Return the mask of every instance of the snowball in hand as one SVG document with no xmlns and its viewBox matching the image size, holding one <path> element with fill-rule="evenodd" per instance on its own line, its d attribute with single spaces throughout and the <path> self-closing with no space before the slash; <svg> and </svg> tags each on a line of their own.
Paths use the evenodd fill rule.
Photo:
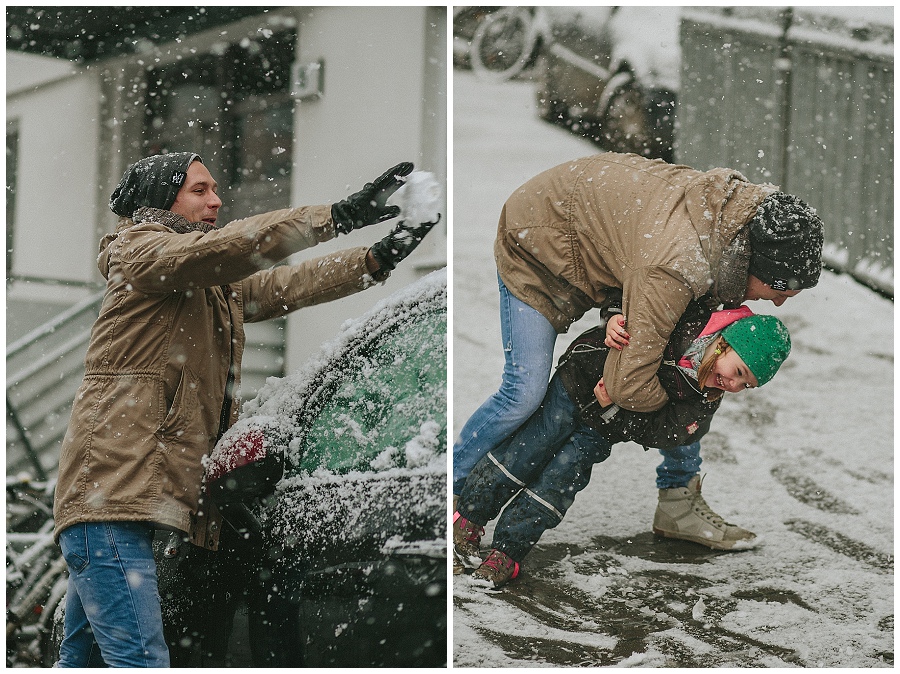
<svg viewBox="0 0 900 674">
<path fill-rule="evenodd" d="M 423 223 L 436 221 L 439 214 L 442 194 L 442 190 L 433 173 L 422 171 L 414 171 L 405 177 L 400 178 L 404 183 L 391 197 L 386 203 L 399 206 L 401 210 L 400 218 L 408 222 Z"/>
</svg>

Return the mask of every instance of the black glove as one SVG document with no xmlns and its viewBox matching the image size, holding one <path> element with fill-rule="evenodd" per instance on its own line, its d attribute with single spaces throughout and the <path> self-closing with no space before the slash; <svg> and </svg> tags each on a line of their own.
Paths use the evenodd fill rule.
<svg viewBox="0 0 900 674">
<path fill-rule="evenodd" d="M 397 216 L 400 212 L 400 206 L 386 206 L 385 203 L 393 193 L 404 184 L 397 176 L 405 176 L 412 172 L 414 167 L 411 162 L 403 162 L 390 169 L 373 182 L 367 184 L 359 191 L 332 205 L 332 216 L 338 233 L 346 234 L 353 230 L 384 221 Z"/>
<path fill-rule="evenodd" d="M 374 258 L 379 265 L 379 271 L 391 271 L 416 248 L 425 236 L 440 220 L 440 213 L 434 222 L 424 223 L 409 227 L 405 222 L 401 222 L 393 229 L 391 233 L 375 244 L 370 249 Z"/>
</svg>

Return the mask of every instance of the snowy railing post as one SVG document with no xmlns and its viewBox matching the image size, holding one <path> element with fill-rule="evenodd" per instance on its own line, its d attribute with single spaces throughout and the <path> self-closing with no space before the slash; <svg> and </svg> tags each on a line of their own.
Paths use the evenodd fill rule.
<svg viewBox="0 0 900 674">
<path fill-rule="evenodd" d="M 685 9 L 681 25 L 682 81 L 679 96 L 676 160 L 703 170 L 722 165 L 742 171 L 753 182 L 769 182 L 797 195 L 816 208 L 826 225 L 823 262 L 886 294 L 893 295 L 893 26 L 889 7 L 705 7 Z"/>
</svg>

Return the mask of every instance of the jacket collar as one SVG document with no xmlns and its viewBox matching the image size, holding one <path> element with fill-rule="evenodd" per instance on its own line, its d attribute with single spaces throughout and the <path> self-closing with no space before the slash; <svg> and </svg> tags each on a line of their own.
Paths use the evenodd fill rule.
<svg viewBox="0 0 900 674">
<path fill-rule="evenodd" d="M 182 216 L 170 211 L 146 207 L 141 207 L 134 212 L 132 218 L 120 216 L 115 232 L 106 234 L 100 241 L 97 265 L 104 278 L 109 278 L 110 247 L 123 231 L 138 224 L 149 222 L 160 224 L 180 234 L 198 231 L 205 233 L 217 229 L 217 227 L 204 222 L 196 222 L 192 223 Z"/>
<path fill-rule="evenodd" d="M 733 240 L 725 246 L 719 260 L 718 269 L 712 290 L 719 302 L 729 308 L 738 306 L 743 302 L 746 290 L 751 252 L 749 240 L 749 233 L 746 227 L 738 231 Z"/>
</svg>

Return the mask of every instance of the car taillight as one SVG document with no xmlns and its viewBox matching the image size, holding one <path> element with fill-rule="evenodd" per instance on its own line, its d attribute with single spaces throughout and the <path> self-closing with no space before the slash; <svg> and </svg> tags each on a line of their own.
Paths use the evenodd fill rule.
<svg viewBox="0 0 900 674">
<path fill-rule="evenodd" d="M 214 459 L 208 468 L 207 477 L 209 481 L 214 481 L 220 478 L 225 474 L 243 466 L 254 463 L 267 457 L 263 432 L 254 428 L 244 433 L 232 438 L 226 447 L 217 447 Z"/>
</svg>

